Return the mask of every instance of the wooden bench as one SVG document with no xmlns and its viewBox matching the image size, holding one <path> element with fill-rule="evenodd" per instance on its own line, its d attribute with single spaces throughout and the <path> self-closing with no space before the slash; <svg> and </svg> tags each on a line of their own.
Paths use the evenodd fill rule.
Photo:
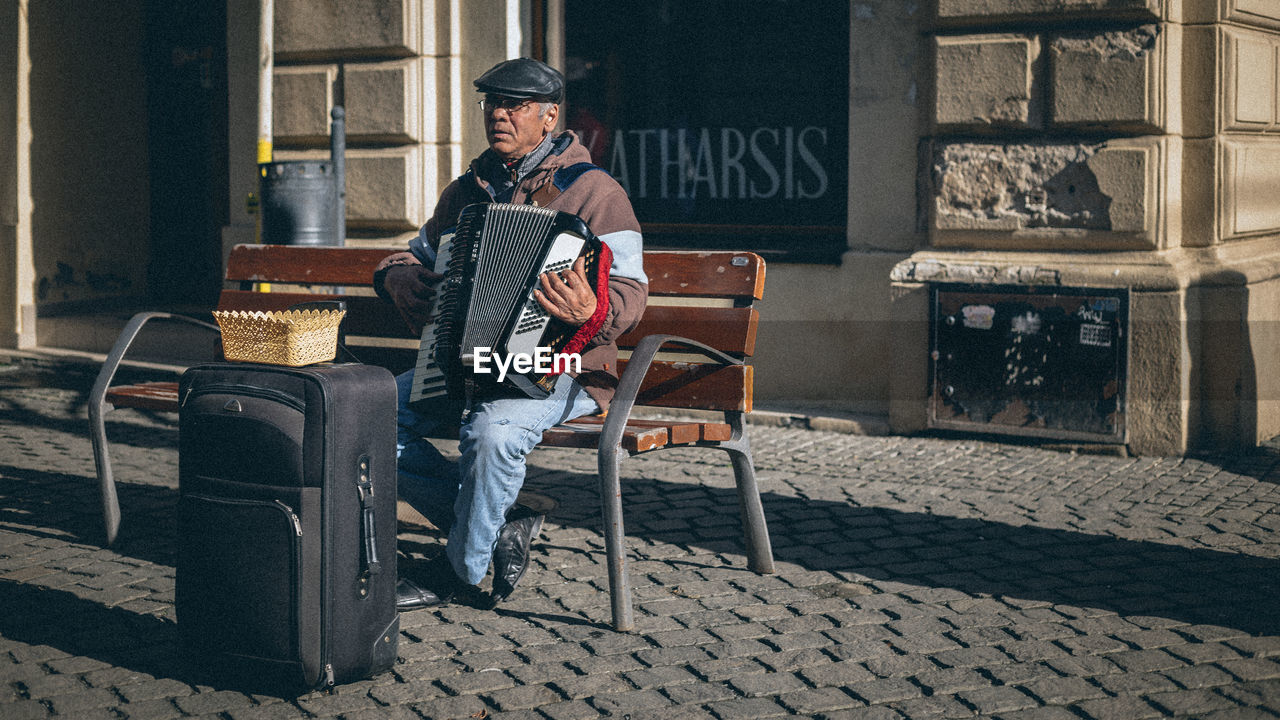
<svg viewBox="0 0 1280 720">
<path fill-rule="evenodd" d="M 753 353 L 759 316 L 752 303 L 762 297 L 765 263 L 757 254 L 728 252 L 645 252 L 644 265 L 650 280 L 650 301 L 639 327 L 621 337 L 618 346 L 631 355 L 620 363 L 621 384 L 606 416 L 577 419 L 545 432 L 542 446 L 597 449 L 614 627 L 628 631 L 634 626 L 625 559 L 619 466 L 622 458 L 672 447 L 705 447 L 727 451 L 734 469 L 750 568 L 759 573 L 774 572 L 770 543 L 757 487 L 744 418 L 752 403 L 752 367 L 745 362 Z M 341 328 L 343 343 L 364 362 L 381 365 L 397 373 L 414 366 L 418 344 L 392 307 L 372 294 L 372 269 L 390 251 L 375 249 L 257 245 L 238 245 L 230 253 L 225 279 L 237 287 L 222 291 L 217 307 L 226 310 L 281 310 L 300 302 L 342 298 L 349 308 Z M 179 315 L 152 312 L 132 317 L 108 356 L 89 396 L 89 418 L 108 544 L 115 541 L 120 523 L 120 513 L 108 452 L 103 416 L 114 407 L 178 411 L 177 382 L 158 382 L 111 386 L 118 368 L 143 326 L 156 321 L 180 322 L 216 334 L 216 325 Z M 636 405 L 686 410 L 718 410 L 715 421 L 676 421 L 630 418 Z"/>
</svg>

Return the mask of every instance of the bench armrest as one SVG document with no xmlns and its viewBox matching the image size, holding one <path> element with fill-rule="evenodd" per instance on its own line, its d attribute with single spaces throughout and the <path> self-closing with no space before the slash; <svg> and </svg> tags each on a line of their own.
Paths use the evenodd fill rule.
<svg viewBox="0 0 1280 720">
<path fill-rule="evenodd" d="M 669 344 L 681 345 L 696 350 L 722 365 L 742 365 L 743 361 L 700 342 L 684 337 L 667 334 L 657 334 L 644 337 L 635 347 L 620 378 L 618 386 L 603 425 L 599 442 L 600 448 L 619 446 L 643 381 L 657 354 L 662 347 Z"/>
<path fill-rule="evenodd" d="M 143 312 L 135 315 L 130 319 L 115 342 L 104 363 L 96 379 L 88 400 L 90 414 L 103 415 L 106 392 L 128 350 L 144 326 L 152 320 L 168 320 L 186 323 L 209 330 L 215 333 L 221 333 L 217 325 L 181 315 L 164 312 Z"/>
</svg>

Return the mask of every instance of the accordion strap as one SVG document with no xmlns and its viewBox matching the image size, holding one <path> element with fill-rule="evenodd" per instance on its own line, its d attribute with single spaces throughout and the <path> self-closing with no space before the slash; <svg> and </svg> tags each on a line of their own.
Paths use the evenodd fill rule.
<svg viewBox="0 0 1280 720">
<path fill-rule="evenodd" d="M 609 295 L 608 291 L 609 271 L 612 264 L 612 254 L 608 245 L 600 241 L 600 252 L 595 287 L 597 304 L 594 313 L 577 331 L 574 335 L 566 344 L 562 352 L 568 354 L 579 353 L 601 329 L 608 314 L 609 306 Z"/>
<path fill-rule="evenodd" d="M 552 183 L 556 188 L 562 192 L 575 182 L 575 181 L 588 172 L 594 170 L 602 170 L 604 169 L 590 162 L 581 162 L 557 169 L 553 176 Z"/>
<path fill-rule="evenodd" d="M 604 169 L 589 162 L 582 162 L 557 169 L 553 174 L 551 181 L 544 184 L 539 187 L 529 195 L 530 204 L 544 208 L 566 190 L 577 180 L 589 171 Z"/>
</svg>

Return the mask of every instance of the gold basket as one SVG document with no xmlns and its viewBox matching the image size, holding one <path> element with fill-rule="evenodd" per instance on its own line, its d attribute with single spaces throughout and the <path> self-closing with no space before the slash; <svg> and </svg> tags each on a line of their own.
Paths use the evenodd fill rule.
<svg viewBox="0 0 1280 720">
<path fill-rule="evenodd" d="M 279 312 L 214 311 L 213 314 L 221 330 L 224 356 L 229 361 L 251 362 L 296 367 L 333 360 L 337 353 L 338 329 L 346 311 L 318 310 L 295 310 Z"/>
</svg>

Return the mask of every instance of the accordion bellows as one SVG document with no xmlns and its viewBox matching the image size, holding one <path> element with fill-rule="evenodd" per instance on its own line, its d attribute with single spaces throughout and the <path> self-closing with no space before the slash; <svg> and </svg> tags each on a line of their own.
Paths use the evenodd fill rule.
<svg viewBox="0 0 1280 720">
<path fill-rule="evenodd" d="M 213 315 L 221 330 L 224 357 L 229 361 L 251 362 L 296 367 L 333 360 L 337 353 L 338 329 L 346 311 L 318 310 L 297 311 L 214 311 Z"/>
<path fill-rule="evenodd" d="M 479 203 L 463 208 L 453 232 L 442 235 L 434 269 L 444 275 L 432 319 L 423 329 L 419 357 L 410 394 L 410 402 L 421 402 L 447 395 L 457 399 L 464 387 L 502 385 L 536 398 L 547 396 L 563 369 L 558 365 L 500 373 L 496 379 L 480 359 L 485 351 L 508 359 L 533 357 L 543 351 L 564 356 L 580 353 L 601 328 L 609 311 L 608 279 L 612 253 L 575 214 L 526 205 Z M 542 274 L 567 272 L 580 257 L 584 262 L 586 278 L 596 298 L 596 311 L 581 327 L 573 327 L 550 316 L 534 297 Z"/>
</svg>

